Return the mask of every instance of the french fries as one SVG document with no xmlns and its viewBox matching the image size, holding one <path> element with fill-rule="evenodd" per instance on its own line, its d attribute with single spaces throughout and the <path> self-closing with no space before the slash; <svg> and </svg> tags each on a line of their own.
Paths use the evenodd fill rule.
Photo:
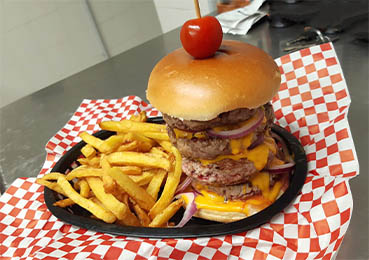
<svg viewBox="0 0 369 260">
<path fill-rule="evenodd" d="M 118 121 L 105 121 L 100 123 L 99 125 L 101 129 L 106 130 L 118 132 L 126 132 L 124 133 L 131 132 L 166 132 L 166 126 L 152 123 L 147 123 L 139 122 L 128 120 Z"/>
<path fill-rule="evenodd" d="M 146 122 L 147 118 L 145 111 L 141 111 L 138 115 L 132 115 L 130 119 L 132 121 L 142 122 Z"/>
<path fill-rule="evenodd" d="M 96 155 L 96 151 L 91 145 L 87 144 L 83 147 L 82 146 L 81 152 L 86 158 L 90 158 L 95 156 Z"/>
<path fill-rule="evenodd" d="M 84 168 L 82 169 L 76 168 L 66 175 L 67 180 L 69 181 L 75 179 L 73 178 L 90 177 L 98 177 L 103 176 L 103 172 L 102 169 L 90 168 Z"/>
<path fill-rule="evenodd" d="M 153 154 L 147 154 L 135 152 L 115 152 L 107 156 L 107 158 L 108 162 L 112 165 L 134 165 L 144 167 L 157 168 L 161 168 L 168 171 L 170 168 L 170 163 L 168 159 L 157 156 Z"/>
<path fill-rule="evenodd" d="M 157 199 L 160 188 L 162 185 L 162 183 L 167 174 L 167 172 L 163 170 L 158 170 L 157 172 L 152 178 L 146 190 L 147 193 L 155 200 Z"/>
<path fill-rule="evenodd" d="M 134 182 L 140 186 L 142 186 L 146 185 L 151 181 L 153 177 L 153 173 L 149 172 L 143 172 L 143 174 L 139 175 L 131 175 L 129 176 Z"/>
<path fill-rule="evenodd" d="M 101 219 L 107 223 L 112 223 L 116 221 L 116 217 L 112 213 L 101 207 L 95 203 L 90 200 L 83 197 L 75 191 L 71 185 L 64 176 L 58 178 L 57 183 L 62 188 L 64 192 L 69 198 L 82 207 L 89 211 L 95 216 L 100 219 Z"/>
<path fill-rule="evenodd" d="M 64 196 L 64 198 L 55 202 L 53 205 L 64 208 L 76 204 L 92 213 L 91 217 L 102 220 L 107 223 L 114 223 L 127 226 L 160 227 L 174 225 L 168 222 L 183 204 L 182 199 L 175 201 L 173 197 L 181 176 L 181 157 L 177 149 L 170 143 L 165 126 L 146 122 L 147 118 L 144 111 L 139 114 L 132 116 L 130 120 L 123 120 L 119 122 L 107 121 L 100 123 L 100 127 L 105 130 L 116 131 L 115 135 L 103 140 L 85 132 L 79 135 L 86 144 L 81 149 L 82 156 L 76 160 L 81 165 L 67 173 L 53 172 L 45 175 L 37 180 L 38 183 L 47 187 Z M 163 187 L 163 193 L 159 193 Z"/>
<path fill-rule="evenodd" d="M 120 171 L 120 169 L 118 168 L 112 167 L 114 168 L 109 169 L 108 173 L 119 185 L 122 189 L 140 205 L 140 207 L 146 210 L 150 210 L 155 203 L 154 199 L 142 188 L 137 184 L 129 177 Z"/>
<path fill-rule="evenodd" d="M 183 204 L 183 200 L 182 198 L 173 202 L 161 212 L 157 215 L 155 217 L 149 225 L 149 227 L 160 227 L 162 226 L 169 221 L 169 220 L 179 209 Z"/>
<path fill-rule="evenodd" d="M 153 219 L 168 206 L 172 200 L 178 185 L 180 181 L 180 179 L 182 172 L 181 168 L 182 162 L 181 156 L 179 152 L 175 147 L 171 145 L 171 149 L 176 158 L 176 161 L 174 170 L 169 172 L 168 175 L 167 180 L 165 184 L 164 189 L 159 199 L 152 208 L 149 213 L 149 216 Z M 166 149 L 169 149 L 169 147 L 163 147 Z M 165 144 L 165 146 L 168 146 L 168 144 Z"/>
<path fill-rule="evenodd" d="M 120 220 L 125 224 L 138 226 L 139 224 L 138 220 L 129 210 L 126 204 L 123 203 L 116 199 L 112 194 L 106 193 L 103 187 L 103 183 L 101 179 L 96 177 L 88 177 L 87 180 L 88 183 L 95 195 L 98 200 L 104 205 L 106 209 L 110 210 L 115 216 L 116 218 Z"/>
</svg>

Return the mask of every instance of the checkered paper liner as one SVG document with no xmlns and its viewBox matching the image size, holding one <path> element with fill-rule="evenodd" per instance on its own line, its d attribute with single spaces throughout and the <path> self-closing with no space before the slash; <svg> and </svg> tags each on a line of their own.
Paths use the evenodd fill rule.
<svg viewBox="0 0 369 260">
<path fill-rule="evenodd" d="M 347 119 L 347 115 L 350 99 L 342 71 L 332 44 L 328 43 L 293 53 L 276 59 L 282 74 L 282 83 L 279 93 L 272 101 L 278 123 L 300 139 L 308 158 L 308 175 L 301 192 L 289 207 L 258 228 L 238 234 L 205 238 L 161 239 L 136 238 L 110 235 L 79 228 L 60 221 L 49 212 L 44 202 L 43 187 L 35 183 L 35 178 L 18 178 L 0 198 L 0 259 L 241 259 L 332 259 L 336 254 L 348 227 L 352 212 L 352 197 L 348 180 L 358 174 L 358 162 Z M 83 131 L 94 132 L 98 130 L 98 123 L 103 120 L 120 120 L 143 110 L 148 111 L 149 116 L 159 116 L 159 112 L 136 96 L 130 96 L 121 99 L 111 100 L 84 100 L 71 119 L 46 145 L 47 157 L 39 176 L 50 171 L 64 153 L 80 140 L 78 134 Z"/>
</svg>

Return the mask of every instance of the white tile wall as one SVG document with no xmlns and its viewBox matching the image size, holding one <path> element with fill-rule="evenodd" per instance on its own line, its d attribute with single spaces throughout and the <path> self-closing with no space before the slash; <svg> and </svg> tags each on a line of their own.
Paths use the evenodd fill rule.
<svg viewBox="0 0 369 260">
<path fill-rule="evenodd" d="M 194 0 L 154 0 L 154 1 L 159 17 L 163 33 L 165 33 L 176 28 L 186 22 L 187 20 L 196 18 L 196 15 L 194 5 Z M 210 13 L 216 10 L 216 0 L 199 0 L 199 3 L 202 17 Z"/>
<path fill-rule="evenodd" d="M 153 0 L 112 0 L 108 1 L 96 0 L 90 0 L 91 8 L 106 45 L 109 53 L 114 56 L 128 49 L 138 45 L 159 35 L 162 33 L 161 28 Z"/>
<path fill-rule="evenodd" d="M 0 90 L 0 107 L 10 103 L 24 96 L 34 92 L 62 79 L 84 69 L 104 60 L 105 56 L 88 19 L 88 15 L 82 0 L 61 0 L 57 1 L 43 0 L 4 0 L 4 47 L 3 60 L 3 85 Z"/>
<path fill-rule="evenodd" d="M 88 1 L 106 46 L 109 54 L 113 56 L 173 29 L 181 25 L 187 20 L 196 17 L 192 0 L 0 0 L 0 108 L 20 98 L 43 88 L 106 59 L 106 55 L 91 20 L 84 1 Z M 199 0 L 203 16 L 215 10 L 215 0 Z"/>
</svg>

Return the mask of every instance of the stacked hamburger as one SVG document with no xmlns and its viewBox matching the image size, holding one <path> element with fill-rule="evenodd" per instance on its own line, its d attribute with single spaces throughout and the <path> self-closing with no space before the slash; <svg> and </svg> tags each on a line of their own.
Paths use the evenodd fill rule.
<svg viewBox="0 0 369 260">
<path fill-rule="evenodd" d="M 259 211 L 273 203 L 288 186 L 289 173 L 293 164 L 288 156 L 281 150 L 273 136 L 271 128 L 274 118 L 274 114 L 270 101 L 278 91 L 280 83 L 280 72 L 273 59 L 262 50 L 249 44 L 233 41 L 224 41 L 213 57 L 205 59 L 194 59 L 182 48 L 176 50 L 165 57 L 155 66 L 150 77 L 147 92 L 147 98 L 163 115 L 171 141 L 178 149 L 182 155 L 182 170 L 188 176 L 180 189 L 193 190 L 194 196 L 185 196 L 187 207 L 196 206 L 195 216 L 214 221 L 229 222 L 242 219 Z"/>
</svg>

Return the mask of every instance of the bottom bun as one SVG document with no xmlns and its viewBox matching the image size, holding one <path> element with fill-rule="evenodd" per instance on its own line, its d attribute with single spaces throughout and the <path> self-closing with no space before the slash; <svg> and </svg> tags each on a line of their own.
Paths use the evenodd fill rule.
<svg viewBox="0 0 369 260">
<path fill-rule="evenodd" d="M 240 212 L 230 211 L 219 211 L 207 209 L 198 209 L 194 216 L 195 217 L 201 218 L 207 220 L 220 222 L 224 223 L 228 223 L 244 219 L 245 218 L 255 214 L 259 212 L 265 208 L 265 206 L 258 205 L 254 205 L 248 204 L 247 207 L 248 215 L 245 214 Z M 285 190 L 281 190 L 278 195 L 277 199 L 283 194 Z"/>
<path fill-rule="evenodd" d="M 226 223 L 237 221 L 243 219 L 247 217 L 245 214 L 238 212 L 222 212 L 213 210 L 205 209 L 199 209 L 194 216 L 200 218 L 208 220 Z"/>
</svg>

